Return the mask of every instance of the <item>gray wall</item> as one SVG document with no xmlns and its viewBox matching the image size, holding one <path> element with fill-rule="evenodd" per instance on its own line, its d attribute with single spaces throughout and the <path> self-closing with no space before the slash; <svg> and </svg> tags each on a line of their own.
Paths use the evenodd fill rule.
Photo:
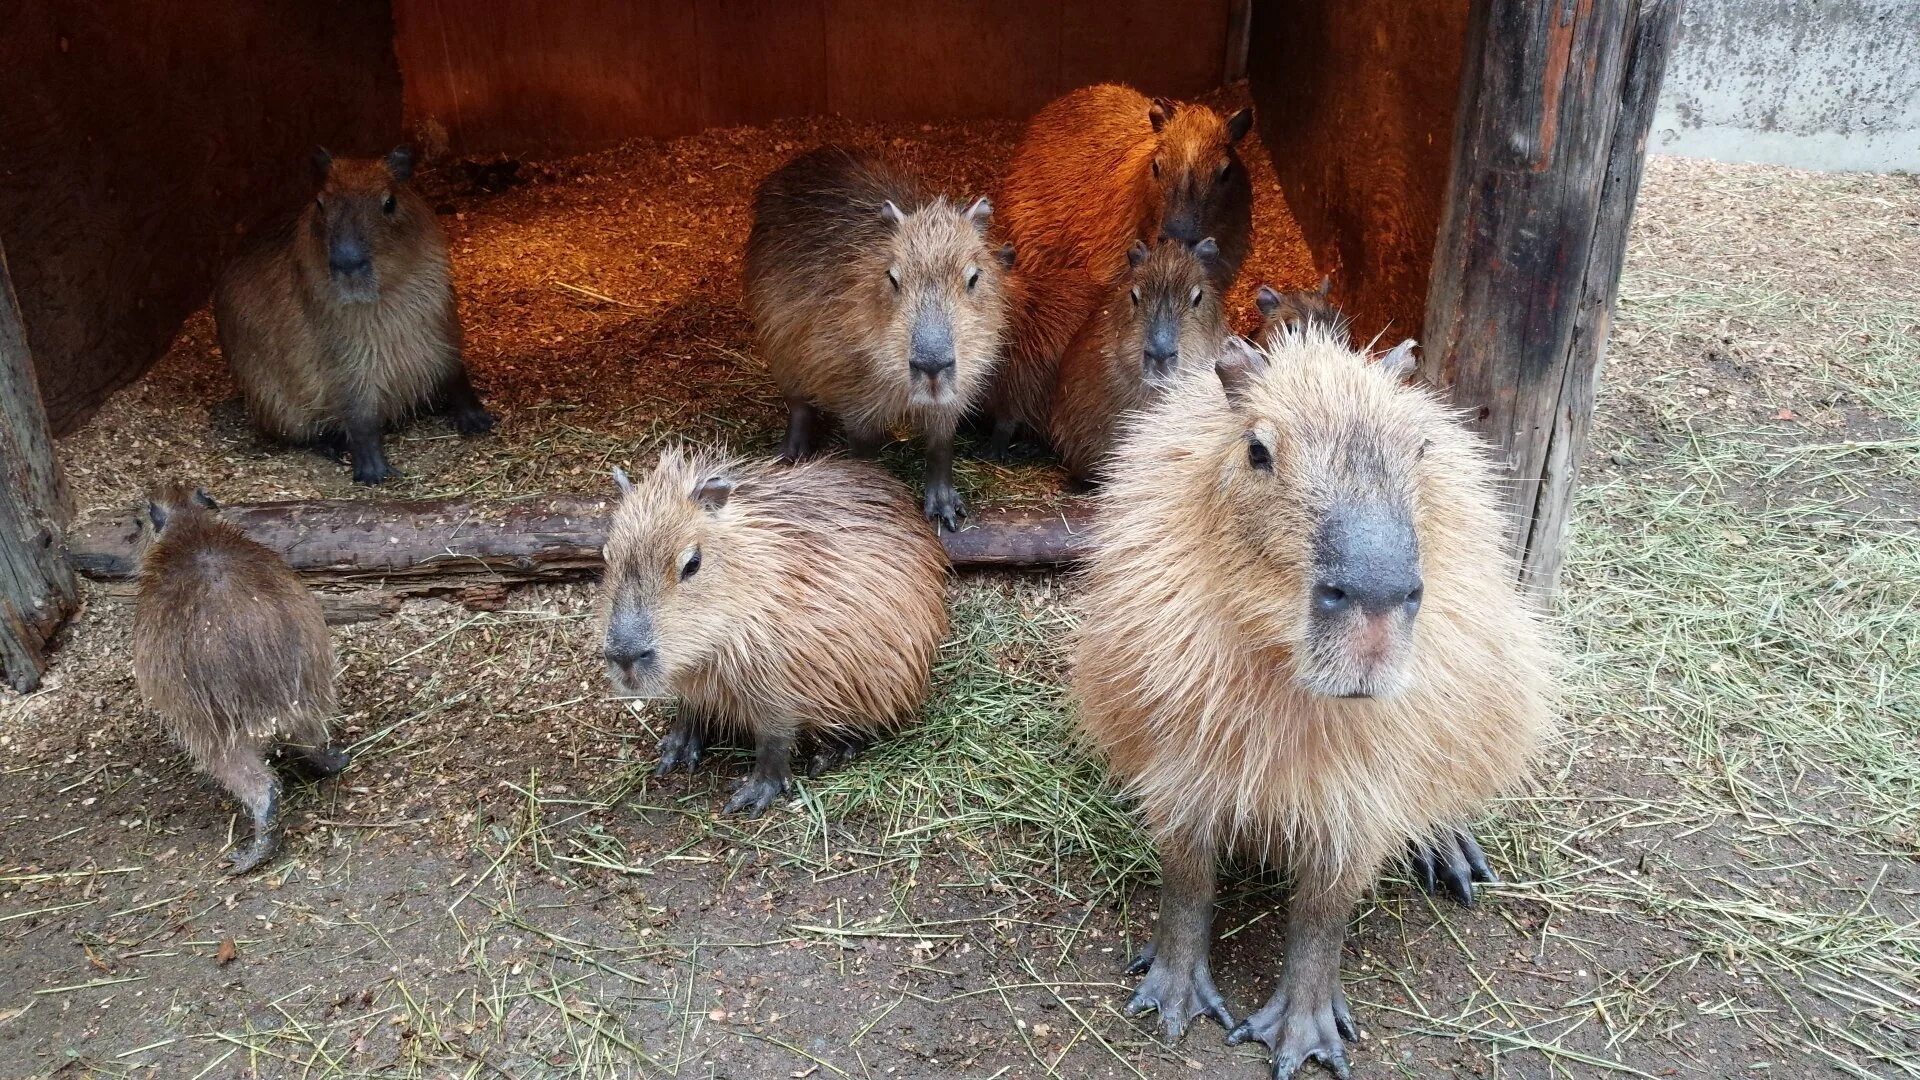
<svg viewBox="0 0 1920 1080">
<path fill-rule="evenodd" d="M 1651 150 L 1730 161 L 1766 162 L 1824 170 L 1920 170 L 1920 0 L 1688 0 L 1653 127 Z"/>
</svg>

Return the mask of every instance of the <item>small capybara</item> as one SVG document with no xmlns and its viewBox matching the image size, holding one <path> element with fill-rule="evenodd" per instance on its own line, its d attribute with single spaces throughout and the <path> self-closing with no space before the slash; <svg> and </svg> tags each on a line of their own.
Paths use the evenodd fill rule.
<svg viewBox="0 0 1920 1080">
<path fill-rule="evenodd" d="M 993 250 L 985 240 L 992 208 L 984 197 L 964 207 L 927 193 L 917 180 L 873 154 L 828 146 L 800 155 L 771 174 L 758 189 L 743 273 L 746 301 L 763 357 L 789 404 L 790 417 L 781 457 L 798 461 L 813 452 L 822 411 L 838 419 L 856 452 L 874 452 L 893 425 L 905 423 L 925 435 L 927 459 L 924 513 L 948 529 L 956 529 L 966 509 L 951 480 L 952 441 L 959 420 L 984 394 L 1001 349 L 1007 309 L 1001 277 L 1012 262 L 1012 249 Z"/>
<path fill-rule="evenodd" d="M 610 524 L 601 602 L 605 661 L 616 689 L 631 696 L 679 698 L 679 718 L 661 745 L 660 774 L 684 765 L 690 772 L 710 739 L 726 732 L 752 736 L 757 765 L 725 807 L 757 817 L 790 787 L 792 756 L 803 737 L 814 746 L 813 772 L 847 761 L 868 739 L 908 722 L 926 696 L 933 658 L 949 627 L 944 594 L 947 563 L 941 544 L 916 513 L 909 490 L 874 464 L 827 457 L 794 464 L 735 462 L 707 454 L 667 450 L 649 475 L 636 483 L 616 470 L 621 497 Z"/>
<path fill-rule="evenodd" d="M 232 873 L 248 872 L 270 857 L 277 848 L 280 781 L 266 756 L 277 744 L 311 774 L 332 777 L 347 766 L 349 755 L 333 746 L 328 724 L 335 714 L 334 653 L 319 604 L 277 555 L 219 517 L 215 503 L 201 490 L 174 485 L 157 492 L 147 507 L 151 529 L 141 561 L 133 633 L 133 670 L 143 695 L 196 764 L 248 808 L 254 828 L 251 845 L 231 858 Z"/>
<path fill-rule="evenodd" d="M 218 280 L 213 309 L 221 346 L 255 424 L 271 438 L 350 455 L 356 483 L 379 484 L 394 475 L 384 452 L 387 429 L 421 408 L 445 412 L 462 436 L 482 435 L 494 426 L 467 377 L 445 237 L 430 207 L 407 185 L 414 165 L 411 149 L 399 147 L 382 160 L 334 159 L 322 149 L 314 156 L 321 190 L 298 215 L 252 233 Z"/>
<path fill-rule="evenodd" d="M 1045 430 L 1057 364 L 1070 340 L 1101 300 L 1103 286 L 1122 270 L 1129 243 L 1166 237 L 1192 244 L 1214 236 L 1221 252 L 1211 267 L 1220 292 L 1227 292 L 1252 243 L 1251 183 L 1235 146 L 1253 127 L 1250 107 L 1225 118 L 1205 106 L 1150 99 L 1127 86 L 1104 84 L 1078 89 L 1047 105 L 1029 123 L 1001 192 L 1003 227 L 1019 257 L 1024 303 L 1015 305 L 1007 361 L 998 376 L 988 408 L 995 422 L 994 447 L 999 452 L 1021 424 L 1037 434 Z"/>
<path fill-rule="evenodd" d="M 1160 920 L 1135 972 L 1145 972 L 1129 1011 L 1158 1010 L 1169 1038 L 1203 1014 L 1230 1028 L 1229 1042 L 1258 1039 L 1274 1052 L 1273 1076 L 1285 1079 L 1311 1059 L 1347 1076 L 1345 1043 L 1358 1034 L 1337 977 L 1345 925 L 1356 902 L 1390 856 L 1411 845 L 1426 877 L 1443 870 L 1467 896 L 1473 878 L 1491 877 L 1477 845 L 1458 827 L 1496 793 L 1521 781 L 1554 713 L 1553 659 L 1545 631 L 1517 587 L 1490 452 L 1437 400 L 1317 326 L 1258 350 L 1237 338 L 1209 370 L 1184 373 L 1120 438 L 1098 506 L 1073 678 L 1082 726 L 1139 801 L 1163 861 Z M 1265 1006 L 1236 1026 L 1209 973 L 1216 858 L 1227 853 L 1285 864 L 1292 883 L 1280 984 Z"/>
<path fill-rule="evenodd" d="M 1331 279 L 1325 276 L 1315 289 L 1282 293 L 1265 284 L 1260 285 L 1256 294 L 1256 305 L 1261 321 L 1261 328 L 1255 339 L 1263 345 L 1275 344 L 1281 335 L 1288 333 L 1300 334 L 1312 325 L 1324 328 L 1335 339 L 1342 342 L 1350 342 L 1350 320 L 1329 298 Z"/>
<path fill-rule="evenodd" d="M 1209 236 L 1193 246 L 1167 239 L 1151 247 L 1137 240 L 1128 251 L 1128 269 L 1116 279 L 1104 308 L 1089 319 L 1063 356 L 1052 404 L 1050 439 L 1073 479 L 1084 482 L 1092 478 L 1111 446 L 1119 418 L 1142 407 L 1176 378 L 1182 366 L 1204 361 L 1209 368 L 1228 331 L 1221 295 L 1208 270 L 1209 261 L 1218 257 L 1217 243 Z"/>
</svg>

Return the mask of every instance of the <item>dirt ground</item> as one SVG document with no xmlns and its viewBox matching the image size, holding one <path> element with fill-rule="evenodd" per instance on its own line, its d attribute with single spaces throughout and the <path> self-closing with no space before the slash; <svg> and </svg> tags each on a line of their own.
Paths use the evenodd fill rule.
<svg viewBox="0 0 1920 1080">
<path fill-rule="evenodd" d="M 292 788 L 284 857 L 243 881 L 221 876 L 219 856 L 246 828 L 173 749 L 131 683 L 125 591 L 91 584 L 44 691 L 0 700 L 0 1077 L 1262 1077 L 1263 1056 L 1202 1023 L 1172 1048 L 1123 1015 L 1126 961 L 1149 933 L 1156 869 L 1125 808 L 1068 743 L 1062 645 L 1073 615 L 1071 578 L 970 576 L 952 583 L 955 622 L 922 724 L 755 823 L 714 816 L 747 756 L 718 756 L 694 776 L 650 777 L 662 712 L 609 699 L 598 667 L 586 585 L 521 589 L 500 612 L 414 600 L 394 618 L 336 628 L 354 767 L 335 781 Z M 1495 806 L 1479 830 L 1506 880 L 1471 911 L 1430 900 L 1393 873 L 1356 916 L 1344 976 L 1364 1031 L 1356 1077 L 1920 1077 L 1920 282 L 1920 184 L 1906 176 L 1833 176 L 1654 159 L 1643 191 L 1559 613 L 1574 657 L 1567 728 L 1533 788 Z M 557 162 L 449 170 L 435 180 L 453 242 L 475 378 L 502 421 L 498 438 L 466 444 L 424 420 L 389 446 L 403 477 L 384 497 L 588 490 L 668 434 L 770 448 L 781 416 L 738 312 L 736 262 L 751 185 L 783 156 L 823 138 L 885 142 L 952 190 L 986 190 L 1017 135 L 1013 126 L 866 128 L 825 122 L 719 132 Z M 341 465 L 259 443 L 222 403 L 234 394 L 202 316 L 156 369 L 60 446 L 83 514 L 126 506 L 149 476 L 192 475 L 229 500 L 355 495 Z M 1251 871 L 1229 883 L 1214 966 L 1237 1013 L 1264 999 L 1281 955 L 1279 884 Z M 1314 278 L 1269 175 L 1255 170 L 1259 242 L 1232 309 L 1248 320 L 1254 283 L 1301 287 Z M 976 500 L 1046 499 L 1059 477 L 1042 462 L 1006 468 L 967 459 L 960 481 Z"/>
</svg>

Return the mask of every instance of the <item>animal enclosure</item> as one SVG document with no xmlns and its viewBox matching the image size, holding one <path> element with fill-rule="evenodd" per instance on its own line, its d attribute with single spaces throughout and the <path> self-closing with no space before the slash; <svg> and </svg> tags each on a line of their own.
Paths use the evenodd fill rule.
<svg viewBox="0 0 1920 1080">
<path fill-rule="evenodd" d="M 483 388 L 539 411 L 617 408 L 636 387 L 594 345 L 519 318 L 516 289 L 573 289 L 583 308 L 651 310 L 626 342 L 680 357 L 718 346 L 660 383 L 686 394 L 762 374 L 741 353 L 733 243 L 724 227 L 757 177 L 810 139 L 880 140 L 946 186 L 991 192 L 1020 119 L 1068 88 L 1114 80 L 1177 99 L 1249 97 L 1256 108 L 1256 252 L 1227 305 L 1236 326 L 1250 330 L 1256 284 L 1303 289 L 1327 274 L 1361 341 L 1381 332 L 1423 340 L 1423 375 L 1452 394 L 1508 455 L 1525 577 L 1550 586 L 1674 6 L 1662 0 L 1606 0 L 1566 9 L 1508 0 L 1459 0 L 1420 7 L 1283 0 L 1191 4 L 803 3 L 542 5 L 369 0 L 286 15 L 264 5 L 178 4 L 163 16 L 100 4 L 25 4 L 0 58 L 24 92 L 0 101 L 0 242 L 6 246 L 0 308 L 0 428 L 10 483 L 0 497 L 0 656 L 15 687 L 31 687 L 73 598 L 72 572 L 125 573 L 125 530 L 108 514 L 74 525 L 50 436 L 73 432 L 180 341 L 191 344 L 216 271 L 248 226 L 310 195 L 309 150 L 373 156 L 410 136 L 435 164 L 448 216 L 522 215 L 493 234 L 523 248 L 455 249 L 462 309 Z M 313 561 L 310 572 L 472 591 L 593 563 L 598 520 L 551 504 L 413 505 L 366 498 L 237 511 L 292 522 L 281 550 L 357 532 L 371 541 Z M 977 501 L 983 525 L 949 539 L 954 557 L 1026 566 L 1070 556 L 1072 509 L 1051 496 Z M 564 240 L 592 258 L 699 285 L 665 305 L 580 284 L 578 272 L 532 281 L 531 256 Z M 469 553 L 468 512 L 518 521 L 558 514 L 566 533 Z M 594 157 L 618 143 L 703 132 L 696 169 L 669 149 Z M 613 221 L 663 242 L 623 248 L 605 241 Z M 602 216 L 583 220 L 571 191 L 591 194 Z M 460 197 L 518 186 L 486 207 Z M 217 414 L 173 420 L 221 432 Z M 603 182 L 637 166 L 629 191 Z"/>
</svg>

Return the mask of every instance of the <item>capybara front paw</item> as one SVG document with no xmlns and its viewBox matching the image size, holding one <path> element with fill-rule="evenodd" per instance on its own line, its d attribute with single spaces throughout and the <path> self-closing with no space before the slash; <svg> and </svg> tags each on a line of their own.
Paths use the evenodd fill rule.
<svg viewBox="0 0 1920 1080">
<path fill-rule="evenodd" d="M 759 818 L 778 799 L 788 791 L 789 783 L 785 780 L 762 777 L 756 774 L 743 781 L 723 809 L 726 814 L 739 813 L 748 818 Z"/>
<path fill-rule="evenodd" d="M 493 431 L 496 425 L 496 419 L 483 408 L 471 408 L 455 411 L 452 416 L 452 423 L 457 433 L 464 437 L 475 437 L 487 434 Z"/>
<path fill-rule="evenodd" d="M 307 754 L 302 763 L 306 772 L 315 779 L 327 779 L 337 776 L 351 764 L 352 754 L 344 749 L 329 746 Z"/>
<path fill-rule="evenodd" d="M 924 515 L 946 531 L 953 532 L 959 529 L 961 520 L 967 516 L 967 509 L 963 500 L 951 484 L 929 486 L 925 494 L 924 505 Z"/>
<path fill-rule="evenodd" d="M 356 460 L 353 464 L 353 479 L 355 483 L 369 486 L 382 484 L 396 475 L 384 459 Z"/>
<path fill-rule="evenodd" d="M 1475 882 L 1495 883 L 1499 880 L 1477 841 L 1465 829 L 1447 828 L 1428 841 L 1415 841 L 1409 845 L 1409 862 L 1415 878 L 1429 895 L 1448 895 L 1465 906 L 1473 906 Z"/>
<path fill-rule="evenodd" d="M 278 845 L 277 834 L 257 838 L 245 849 L 236 851 L 228 857 L 227 873 L 231 876 L 240 876 L 251 872 L 267 862 L 276 852 Z"/>
<path fill-rule="evenodd" d="M 1344 1043 L 1357 1040 L 1358 1032 L 1343 993 L 1336 986 L 1331 993 L 1299 994 L 1277 993 L 1264 1007 L 1229 1032 L 1228 1043 L 1235 1046 L 1251 1039 L 1264 1043 L 1273 1053 L 1272 1080 L 1289 1080 L 1308 1062 L 1317 1061 L 1342 1080 L 1350 1078 L 1350 1067 Z"/>
<path fill-rule="evenodd" d="M 1233 1028 L 1234 1022 L 1211 977 L 1209 965 L 1204 961 L 1180 965 L 1166 958 L 1154 959 L 1152 947 L 1128 970 L 1135 971 L 1145 965 L 1146 974 L 1126 1008 L 1127 1016 L 1138 1016 L 1156 1010 L 1168 1042 L 1177 1042 L 1183 1035 L 1190 1020 L 1203 1016 L 1211 1018 L 1225 1028 Z"/>
<path fill-rule="evenodd" d="M 655 776 L 665 776 L 682 767 L 689 773 L 694 771 L 704 751 L 704 740 L 700 731 L 693 724 L 682 722 L 675 725 L 659 743 L 660 760 L 655 772 Z"/>
</svg>

